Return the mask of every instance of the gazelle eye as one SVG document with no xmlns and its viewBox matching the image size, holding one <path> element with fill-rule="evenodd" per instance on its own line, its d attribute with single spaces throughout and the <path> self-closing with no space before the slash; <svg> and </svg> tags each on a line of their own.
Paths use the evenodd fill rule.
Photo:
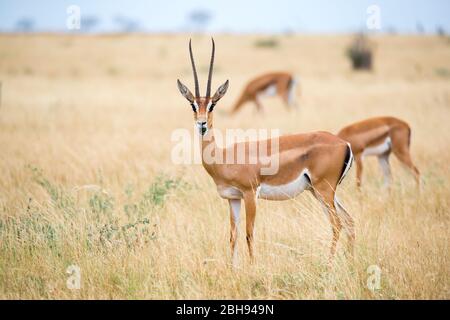
<svg viewBox="0 0 450 320">
<path fill-rule="evenodd" d="M 194 112 L 196 112 L 196 108 L 194 104 L 195 103 L 191 103 L 191 106 Z"/>
<path fill-rule="evenodd" d="M 212 112 L 216 104 L 214 103 L 212 103 L 209 108 L 209 112 Z"/>
</svg>

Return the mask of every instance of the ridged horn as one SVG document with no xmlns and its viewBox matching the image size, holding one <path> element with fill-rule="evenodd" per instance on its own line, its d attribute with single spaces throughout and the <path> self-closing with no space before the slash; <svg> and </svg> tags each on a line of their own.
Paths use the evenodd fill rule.
<svg viewBox="0 0 450 320">
<path fill-rule="evenodd" d="M 208 97 L 209 99 L 211 92 L 211 83 L 213 68 L 215 52 L 215 43 L 213 38 L 211 38 L 212 42 L 212 51 L 210 63 L 209 69 L 208 80 L 207 84 L 206 97 Z"/>
<path fill-rule="evenodd" d="M 189 49 L 191 62 L 193 71 L 195 86 L 195 96 L 196 98 L 200 97 L 200 94 L 199 85 L 197 73 L 194 60 L 193 55 L 191 44 L 191 40 L 190 38 L 189 45 Z"/>
</svg>

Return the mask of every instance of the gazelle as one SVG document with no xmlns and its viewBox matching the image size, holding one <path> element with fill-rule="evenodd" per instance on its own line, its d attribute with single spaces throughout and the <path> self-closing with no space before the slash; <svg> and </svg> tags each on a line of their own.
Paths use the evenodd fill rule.
<svg viewBox="0 0 450 320">
<path fill-rule="evenodd" d="M 405 122 L 399 119 L 392 117 L 377 117 L 367 119 L 350 125 L 340 130 L 338 136 L 350 143 L 355 158 L 357 173 L 357 185 L 360 186 L 361 182 L 363 168 L 362 159 L 365 156 L 377 156 L 385 179 L 385 185 L 388 186 L 391 181 L 391 172 L 389 162 L 389 157 L 392 151 L 400 162 L 411 170 L 419 187 L 420 181 L 420 174 L 418 170 L 411 160 L 410 151 L 411 130 L 409 125 Z"/>
<path fill-rule="evenodd" d="M 211 98 L 211 81 L 213 69 L 215 46 L 212 39 L 212 51 L 205 97 L 200 95 L 198 79 L 190 41 L 189 50 L 195 85 L 195 97 L 187 87 L 178 80 L 177 84 L 180 92 L 189 102 L 194 112 L 194 120 L 199 132 L 202 154 L 202 164 L 215 183 L 220 196 L 229 201 L 231 227 L 230 238 L 233 266 L 236 266 L 237 252 L 236 242 L 240 217 L 241 200 L 244 201 L 246 217 L 246 238 L 251 261 L 254 261 L 253 246 L 255 217 L 257 199 L 280 200 L 291 199 L 305 190 L 309 190 L 323 205 L 329 216 L 332 228 L 332 238 L 330 252 L 330 262 L 334 255 L 341 229 L 345 230 L 349 239 L 349 250 L 353 253 L 353 245 L 355 236 L 353 219 L 340 203 L 335 194 L 338 185 L 351 167 L 352 157 L 351 149 L 348 143 L 336 136 L 326 132 L 318 132 L 303 134 L 287 135 L 274 139 L 257 141 L 260 148 L 265 145 L 268 152 L 264 155 L 249 147 L 249 141 L 234 144 L 225 148 L 218 147 L 215 142 L 213 126 L 213 110 L 218 101 L 225 95 L 229 84 L 228 80 L 220 86 Z M 254 159 L 243 163 L 210 163 L 206 157 L 206 153 L 223 156 L 223 160 L 227 154 L 235 155 L 238 150 L 244 150 L 246 159 Z M 278 170 L 275 174 L 267 175 L 262 174 L 263 168 L 271 159 L 276 159 L 278 163 Z"/>
<path fill-rule="evenodd" d="M 263 111 L 263 107 L 260 99 L 264 96 L 272 96 L 279 95 L 287 107 L 298 107 L 295 97 L 295 92 L 297 81 L 290 73 L 282 72 L 272 72 L 270 73 L 264 74 L 257 77 L 248 82 L 232 109 L 230 113 L 236 113 L 246 102 L 254 102 L 259 112 Z"/>
</svg>

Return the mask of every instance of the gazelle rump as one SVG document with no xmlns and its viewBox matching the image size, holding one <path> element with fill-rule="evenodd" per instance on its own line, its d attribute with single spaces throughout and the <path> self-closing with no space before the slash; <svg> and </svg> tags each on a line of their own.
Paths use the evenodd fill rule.
<svg viewBox="0 0 450 320">
<path fill-rule="evenodd" d="M 230 243 L 234 266 L 236 265 L 237 251 L 236 243 L 240 218 L 241 203 L 243 199 L 246 216 L 246 236 L 250 258 L 254 261 L 253 241 L 257 199 L 280 200 L 291 199 L 305 190 L 309 190 L 320 201 L 330 218 L 332 233 L 332 238 L 330 252 L 330 260 L 334 256 L 341 229 L 344 228 L 349 239 L 348 243 L 349 249 L 352 253 L 355 235 L 354 228 L 354 221 L 338 200 L 335 193 L 337 187 L 350 168 L 353 156 L 349 144 L 336 136 L 326 132 L 316 132 L 304 134 L 287 135 L 272 139 L 256 141 L 259 148 L 263 146 L 267 148 L 263 155 L 258 148 L 252 148 L 249 141 L 234 144 L 224 148 L 217 146 L 214 139 L 213 120 L 213 110 L 215 105 L 226 92 L 228 85 L 228 81 L 221 85 L 211 99 L 210 93 L 211 78 L 213 67 L 215 45 L 212 39 L 212 53 L 207 88 L 207 93 L 205 97 L 199 97 L 198 80 L 190 41 L 189 48 L 194 77 L 196 97 L 191 93 L 188 88 L 178 80 L 178 87 L 181 93 L 190 103 L 194 111 L 194 118 L 198 128 L 202 152 L 202 162 L 205 169 L 213 180 L 221 197 L 228 200 L 230 211 Z M 222 155 L 221 159 L 226 159 L 228 154 L 243 151 L 245 155 L 245 163 L 236 161 L 223 163 L 213 162 L 206 158 L 206 154 Z M 263 168 L 275 158 L 278 163 L 277 171 L 272 174 L 264 174 Z"/>
<path fill-rule="evenodd" d="M 418 187 L 420 184 L 420 174 L 418 169 L 413 163 L 411 159 L 410 152 L 411 130 L 409 125 L 405 121 L 392 117 L 374 117 L 358 122 L 345 127 L 339 131 L 338 136 L 350 143 L 355 158 L 357 173 L 357 185 L 360 186 L 362 177 L 363 168 L 362 157 L 373 155 L 378 157 L 380 166 L 384 175 L 385 185 L 389 185 L 391 181 L 391 171 L 389 161 L 389 157 L 392 151 L 399 161 L 412 171 Z"/>
<path fill-rule="evenodd" d="M 240 110 L 243 105 L 248 102 L 254 102 L 259 112 L 263 111 L 263 107 L 261 101 L 261 97 L 266 96 L 273 96 L 277 95 L 281 97 L 284 103 L 288 107 L 298 107 L 295 96 L 295 92 L 297 81 L 292 74 L 285 72 L 271 72 L 259 76 L 248 82 L 244 89 L 232 108 L 231 113 L 235 113 Z"/>
</svg>

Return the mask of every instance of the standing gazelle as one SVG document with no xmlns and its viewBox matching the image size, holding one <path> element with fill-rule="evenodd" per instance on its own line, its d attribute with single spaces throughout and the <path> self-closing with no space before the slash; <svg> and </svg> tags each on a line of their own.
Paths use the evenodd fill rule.
<svg viewBox="0 0 450 320">
<path fill-rule="evenodd" d="M 411 130 L 409 125 L 405 122 L 399 119 L 392 117 L 378 117 L 367 119 L 350 125 L 340 130 L 338 136 L 350 143 L 355 158 L 357 173 L 357 184 L 359 188 L 361 181 L 363 168 L 362 159 L 365 156 L 373 155 L 378 157 L 379 163 L 385 178 L 385 185 L 389 186 L 391 179 L 391 172 L 389 162 L 389 157 L 392 151 L 400 162 L 412 171 L 418 186 L 420 185 L 420 174 L 418 170 L 411 160 L 410 151 Z"/>
<path fill-rule="evenodd" d="M 295 97 L 295 90 L 297 82 L 292 74 L 285 72 L 271 72 L 269 73 L 263 74 L 249 81 L 243 90 L 241 94 L 235 103 L 230 113 L 236 113 L 246 102 L 252 102 L 257 106 L 257 111 L 262 112 L 263 108 L 260 98 L 264 96 L 273 96 L 277 95 L 281 97 L 284 103 L 288 107 L 298 107 Z"/>
<path fill-rule="evenodd" d="M 257 198 L 272 200 L 284 200 L 293 198 L 304 190 L 309 190 L 324 206 L 329 216 L 332 228 L 332 237 L 330 253 L 330 260 L 334 255 L 340 232 L 343 227 L 349 239 L 348 245 L 350 252 L 353 252 L 354 235 L 354 223 L 352 218 L 340 203 L 335 194 L 336 188 L 350 168 L 352 161 L 352 152 L 348 143 L 336 136 L 326 132 L 319 132 L 282 136 L 274 139 L 257 141 L 259 147 L 263 146 L 268 150 L 264 156 L 249 146 L 250 142 L 236 143 L 226 148 L 219 147 L 215 144 L 213 125 L 213 108 L 226 92 L 228 87 L 228 80 L 218 88 L 215 94 L 211 97 L 211 82 L 213 67 L 215 47 L 214 40 L 212 40 L 212 53 L 207 84 L 206 95 L 201 98 L 200 94 L 198 80 L 190 41 L 189 49 L 195 84 L 195 97 L 187 87 L 178 80 L 178 87 L 181 93 L 189 102 L 194 112 L 195 123 L 198 128 L 202 152 L 202 164 L 215 183 L 220 197 L 229 200 L 231 229 L 230 237 L 233 265 L 236 266 L 237 251 L 236 242 L 240 217 L 241 200 L 244 200 L 246 219 L 246 236 L 250 258 L 253 262 L 253 240 Z M 227 154 L 239 155 L 239 151 L 245 152 L 246 161 L 226 163 L 210 162 L 206 154 L 221 155 L 224 160 Z M 274 159 L 278 162 L 277 172 L 271 175 L 263 175 L 263 166 Z"/>
</svg>

